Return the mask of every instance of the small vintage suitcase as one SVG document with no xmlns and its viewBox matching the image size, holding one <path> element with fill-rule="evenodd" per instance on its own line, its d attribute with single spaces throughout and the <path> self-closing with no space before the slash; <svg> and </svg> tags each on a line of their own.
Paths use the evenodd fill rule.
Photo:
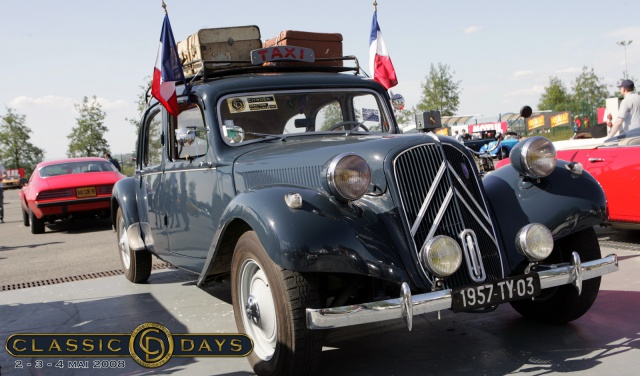
<svg viewBox="0 0 640 376">
<path fill-rule="evenodd" d="M 334 58 L 343 56 L 342 47 L 343 36 L 339 33 L 323 33 L 286 30 L 279 33 L 279 35 L 264 42 L 263 47 L 280 46 L 296 46 L 310 48 L 314 50 L 315 58 Z M 319 61 L 315 63 L 319 65 L 342 66 L 342 60 L 334 60 L 330 61 Z M 278 64 L 290 64 L 297 65 L 302 63 L 280 62 Z"/>
<path fill-rule="evenodd" d="M 186 75 L 192 75 L 197 73 L 202 66 L 201 64 L 189 65 L 184 64 L 194 60 L 213 61 L 237 61 L 239 60 L 250 61 L 251 57 L 251 51 L 262 47 L 260 32 L 258 26 L 250 26 L 201 29 L 195 34 L 188 36 L 186 40 L 177 43 L 178 53 L 183 64 L 185 72 Z M 243 65 L 238 63 L 222 63 L 220 64 L 207 64 L 207 68 L 222 69 L 231 68 Z"/>
</svg>

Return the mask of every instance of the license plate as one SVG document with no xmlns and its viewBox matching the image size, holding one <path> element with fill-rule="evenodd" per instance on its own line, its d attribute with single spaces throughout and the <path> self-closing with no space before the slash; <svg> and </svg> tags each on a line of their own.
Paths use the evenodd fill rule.
<svg viewBox="0 0 640 376">
<path fill-rule="evenodd" d="M 513 277 L 498 281 L 452 289 L 452 310 L 455 312 L 460 312 L 473 310 L 502 303 L 534 297 L 540 294 L 540 280 L 538 274 L 528 274 L 521 276 Z"/>
<path fill-rule="evenodd" d="M 96 188 L 94 187 L 82 187 L 80 188 L 76 188 L 76 196 L 79 198 L 91 197 L 95 197 L 96 195 Z"/>
</svg>

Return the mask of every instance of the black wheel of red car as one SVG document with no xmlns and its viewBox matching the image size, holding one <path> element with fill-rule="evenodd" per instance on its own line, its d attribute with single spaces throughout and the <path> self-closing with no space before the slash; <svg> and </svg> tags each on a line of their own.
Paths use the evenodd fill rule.
<svg viewBox="0 0 640 376">
<path fill-rule="evenodd" d="M 116 219 L 116 232 L 119 252 L 122 268 L 125 275 L 128 280 L 135 283 L 141 283 L 146 281 L 150 277 L 152 266 L 152 255 L 147 251 L 135 251 L 130 248 L 127 234 L 125 221 L 120 208 L 118 208 Z"/>
<path fill-rule="evenodd" d="M 260 375 L 300 375 L 312 373 L 317 369 L 321 353 L 322 341 L 321 333 L 306 328 L 306 308 L 319 308 L 319 296 L 314 282 L 302 274 L 281 268 L 270 259 L 255 232 L 249 231 L 242 235 L 236 244 L 231 269 L 231 278 L 232 298 L 237 328 L 241 332 L 246 334 L 253 340 L 254 348 L 248 359 L 255 372 Z"/>
<path fill-rule="evenodd" d="M 30 226 L 30 224 L 29 213 L 23 209 L 22 208 L 23 223 L 26 227 Z"/>
<path fill-rule="evenodd" d="M 526 318 L 552 324 L 563 324 L 577 319 L 586 313 L 590 308 L 598 295 L 601 277 L 585 280 L 582 284 L 582 293 L 578 294 L 577 289 L 572 285 L 564 285 L 559 287 L 543 290 L 541 295 L 532 300 L 515 301 L 511 303 L 514 309 Z M 594 228 L 590 228 L 579 231 L 557 241 L 552 254 L 544 263 L 560 263 L 570 261 L 572 251 L 578 252 L 582 262 L 591 261 L 601 257 L 599 243 Z"/>
<path fill-rule="evenodd" d="M 34 234 L 39 234 L 44 233 L 45 229 L 44 223 L 44 219 L 38 219 L 33 212 L 29 208 L 29 215 L 28 213 L 29 218 L 31 233 Z"/>
</svg>

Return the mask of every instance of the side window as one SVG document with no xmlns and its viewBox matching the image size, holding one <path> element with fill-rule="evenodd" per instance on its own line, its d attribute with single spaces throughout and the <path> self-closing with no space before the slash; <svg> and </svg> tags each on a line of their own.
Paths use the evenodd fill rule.
<svg viewBox="0 0 640 376">
<path fill-rule="evenodd" d="M 162 121 L 161 110 L 156 110 L 148 116 L 144 129 L 144 139 L 142 147 L 143 158 L 142 159 L 143 168 L 160 165 L 162 160 Z"/>
<path fill-rule="evenodd" d="M 206 155 L 208 150 L 208 130 L 205 125 L 202 111 L 198 105 L 190 103 L 184 102 L 179 105 L 180 111 L 178 118 L 170 118 L 170 133 L 171 141 L 169 151 L 171 160 L 192 160 Z"/>
</svg>

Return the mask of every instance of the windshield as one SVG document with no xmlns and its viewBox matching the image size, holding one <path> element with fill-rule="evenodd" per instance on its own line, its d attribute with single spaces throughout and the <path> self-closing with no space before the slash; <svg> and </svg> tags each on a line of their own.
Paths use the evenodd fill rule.
<svg viewBox="0 0 640 376">
<path fill-rule="evenodd" d="M 617 145 L 624 146 L 626 145 L 631 146 L 640 145 L 640 128 L 636 128 L 620 134 L 605 140 L 602 146 L 619 146 Z"/>
<path fill-rule="evenodd" d="M 115 168 L 111 162 L 105 160 L 104 162 L 100 161 L 95 161 L 73 162 L 51 165 L 43 167 L 39 170 L 40 177 L 45 177 L 61 175 L 95 172 L 103 172 L 107 171 L 111 172 L 116 171 Z"/>
<path fill-rule="evenodd" d="M 376 92 L 360 90 L 323 90 L 321 91 L 287 91 L 263 93 L 249 93 L 224 97 L 218 104 L 219 123 L 222 135 L 229 144 L 237 144 L 298 134 L 306 134 L 322 132 L 359 132 L 388 133 L 392 127 L 387 106 L 383 105 L 382 99 Z"/>
</svg>

